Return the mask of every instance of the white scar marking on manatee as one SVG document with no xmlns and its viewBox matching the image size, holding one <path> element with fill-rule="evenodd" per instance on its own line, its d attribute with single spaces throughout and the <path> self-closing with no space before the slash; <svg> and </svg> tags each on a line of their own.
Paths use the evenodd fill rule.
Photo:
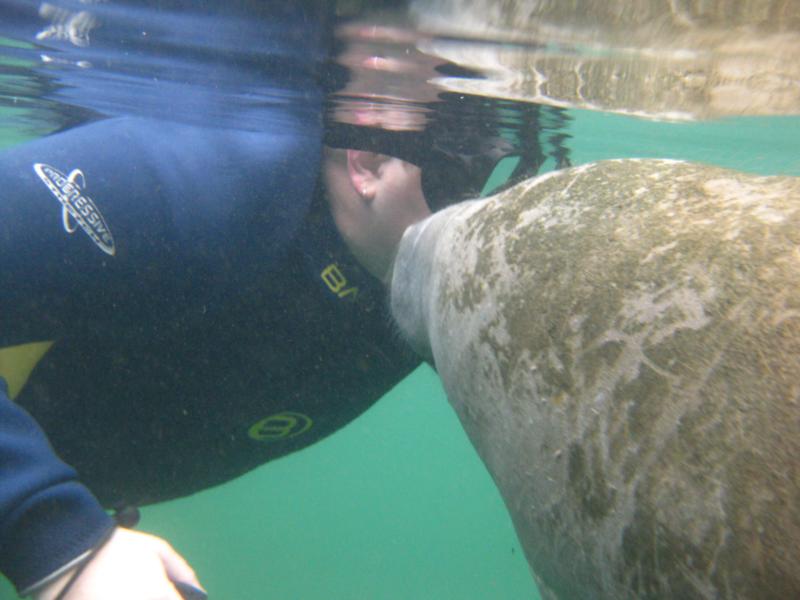
<svg viewBox="0 0 800 600">
<path fill-rule="evenodd" d="M 601 428 L 599 439 L 605 462 L 610 452 L 611 439 L 620 432 L 611 420 L 597 420 L 597 412 L 604 409 L 606 400 L 619 385 L 637 380 L 644 365 L 668 380 L 671 385 L 680 385 L 680 377 L 674 373 L 675 363 L 659 364 L 648 355 L 648 350 L 669 339 L 679 330 L 699 330 L 712 322 L 704 308 L 717 297 L 717 290 L 703 281 L 705 277 L 701 265 L 688 266 L 686 271 L 694 276 L 688 280 L 670 283 L 654 290 L 644 290 L 624 298 L 620 309 L 610 328 L 589 344 L 577 337 L 574 355 L 580 356 L 614 342 L 621 343 L 623 349 L 615 364 L 608 368 L 594 397 L 600 406 L 588 406 L 586 410 L 582 410 L 573 433 L 576 439 L 584 440 L 593 425 Z M 695 408 L 701 400 L 697 398 L 676 411 L 666 408 L 658 418 L 655 430 L 659 432 L 651 442 L 655 448 L 660 448 L 680 425 L 683 415 Z M 656 461 L 658 452 L 639 458 L 645 464 Z M 633 518 L 633 506 L 618 508 L 627 518 Z M 719 357 L 710 359 L 709 372 L 713 371 Z M 640 480 L 638 476 L 633 479 L 632 486 Z"/>
<path fill-rule="evenodd" d="M 641 262 L 645 264 L 650 262 L 657 258 L 661 257 L 667 254 L 669 251 L 674 249 L 677 245 L 677 241 L 674 241 L 667 244 L 655 246 Z"/>
<path fill-rule="evenodd" d="M 567 198 L 574 183 L 585 173 L 595 167 L 594 162 L 573 168 L 569 172 L 561 171 L 554 171 L 531 180 L 526 187 L 526 193 L 554 178 L 567 179 L 566 183 L 559 193 L 558 198 L 549 197 L 532 208 L 524 211 L 520 214 L 518 221 L 521 226 L 537 225 L 547 231 L 552 227 L 569 225 L 574 232 L 584 227 L 574 225 L 579 222 L 579 217 L 589 208 L 559 202 L 559 198 Z"/>
<path fill-rule="evenodd" d="M 735 179 L 721 179 L 717 178 L 704 182 L 703 188 L 709 195 L 724 198 L 727 202 L 737 204 L 743 209 L 748 209 L 750 215 L 765 224 L 775 224 L 784 222 L 786 218 L 785 212 L 772 207 L 771 203 L 782 199 L 781 189 L 769 192 L 760 187 L 745 184 Z M 739 229 L 736 230 L 738 236 Z"/>
<path fill-rule="evenodd" d="M 687 329 L 698 330 L 711 322 L 704 309 L 704 305 L 712 301 L 716 296 L 716 290 L 710 286 L 701 293 L 686 284 L 671 283 L 653 291 L 644 291 L 637 296 L 626 298 L 619 314 L 621 322 L 617 331 L 609 330 L 606 340 L 637 339 L 640 349 L 644 344 L 655 345 L 672 336 L 678 329 Z M 623 333 L 633 323 L 647 326 L 644 328 L 632 327 L 640 331 L 632 335 Z M 699 279 L 703 272 L 701 265 L 686 268 L 688 272 L 695 272 Z M 682 319 L 673 319 L 662 324 L 664 314 L 680 314 Z"/>
</svg>

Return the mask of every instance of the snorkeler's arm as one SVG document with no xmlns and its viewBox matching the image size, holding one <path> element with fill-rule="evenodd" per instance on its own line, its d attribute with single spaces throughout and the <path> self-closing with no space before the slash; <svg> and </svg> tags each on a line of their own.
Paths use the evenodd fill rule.
<svg viewBox="0 0 800 600">
<path fill-rule="evenodd" d="M 76 472 L 57 458 L 44 434 L 28 414 L 8 398 L 5 381 L 0 377 L 0 507 L 0 570 L 22 593 L 84 558 L 89 550 L 103 538 L 113 526 L 113 522 L 90 492 L 78 482 Z"/>
<path fill-rule="evenodd" d="M 57 458 L 41 430 L 27 413 L 9 399 L 4 379 L 0 378 L 0 540 L 0 572 L 13 583 L 20 595 L 32 595 L 35 600 L 54 600 L 77 569 L 82 569 L 68 597 L 95 600 L 154 597 L 178 599 L 182 597 L 175 586 L 182 585 L 192 590 L 202 590 L 194 572 L 182 557 L 166 542 L 152 535 L 117 528 L 90 492 L 77 479 L 75 471 Z M 199 591 L 195 597 L 205 597 Z M 90 562 L 84 571 L 84 562 Z"/>
<path fill-rule="evenodd" d="M 164 318 L 164 311 L 180 308 L 210 287 L 207 278 L 243 277 L 277 259 L 304 215 L 318 174 L 319 142 L 316 126 L 287 121 L 277 125 L 274 134 L 206 128 L 152 120 L 120 118 L 97 122 L 12 148 L 0 156 L 0 347 L 80 335 L 87 327 L 114 336 L 115 327 L 137 322 L 144 330 L 150 318 Z M 74 471 L 55 456 L 43 432 L 23 409 L 11 402 L 4 389 L 0 402 L 0 569 L 22 591 L 79 558 L 107 532 L 112 523 L 88 490 L 78 482 Z"/>
</svg>

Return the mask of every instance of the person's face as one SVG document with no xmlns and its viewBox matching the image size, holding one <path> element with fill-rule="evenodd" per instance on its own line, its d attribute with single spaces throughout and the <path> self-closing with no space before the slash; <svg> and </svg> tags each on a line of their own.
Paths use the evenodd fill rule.
<svg viewBox="0 0 800 600">
<path fill-rule="evenodd" d="M 375 276 L 386 283 L 397 247 L 406 228 L 430 215 L 430 211 L 423 195 L 420 168 L 399 159 L 369 152 L 353 150 L 338 150 L 326 148 L 323 169 L 327 195 L 335 222 L 347 245 L 362 265 Z"/>
</svg>

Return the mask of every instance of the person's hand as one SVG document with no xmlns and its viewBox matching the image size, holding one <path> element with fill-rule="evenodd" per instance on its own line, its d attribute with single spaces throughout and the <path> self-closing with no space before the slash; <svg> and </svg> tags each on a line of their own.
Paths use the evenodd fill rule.
<svg viewBox="0 0 800 600">
<path fill-rule="evenodd" d="M 90 561 L 68 592 L 63 600 L 173 600 L 183 600 L 172 582 L 183 582 L 202 590 L 193 570 L 183 558 L 165 541 L 155 536 L 118 527 L 109 540 Z M 72 569 L 31 596 L 35 600 L 54 600 L 72 576 Z"/>
</svg>

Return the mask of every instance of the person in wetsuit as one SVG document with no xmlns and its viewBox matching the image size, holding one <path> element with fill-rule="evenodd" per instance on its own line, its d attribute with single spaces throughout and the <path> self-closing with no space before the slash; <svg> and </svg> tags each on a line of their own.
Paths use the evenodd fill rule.
<svg viewBox="0 0 800 600">
<path fill-rule="evenodd" d="M 283 68 L 267 78 L 291 100 L 251 109 L 262 126 L 247 130 L 224 123 L 157 119 L 152 113 L 112 114 L 13 148 L 0 155 L 0 389 L 0 569 L 20 592 L 44 600 L 58 597 L 80 568 L 87 567 L 64 598 L 179 598 L 171 582 L 200 586 L 192 571 L 175 552 L 158 539 L 118 527 L 104 509 L 152 503 L 187 495 L 229 480 L 260 465 L 314 443 L 356 418 L 421 362 L 398 340 L 386 312 L 384 286 L 395 246 L 406 227 L 429 214 L 418 157 L 403 136 L 385 136 L 369 127 L 345 132 L 337 124 L 322 130 L 323 95 L 316 72 L 323 41 L 316 15 L 280 9 Z M 478 166 L 492 166 L 505 151 L 494 148 L 484 161 L 460 159 L 463 181 L 473 181 Z M 82 97 L 93 91 L 92 109 L 106 108 L 101 91 L 84 78 Z M 76 45 L 69 35 L 56 32 L 54 44 Z M 76 85 L 57 91 L 75 100 Z"/>
</svg>

